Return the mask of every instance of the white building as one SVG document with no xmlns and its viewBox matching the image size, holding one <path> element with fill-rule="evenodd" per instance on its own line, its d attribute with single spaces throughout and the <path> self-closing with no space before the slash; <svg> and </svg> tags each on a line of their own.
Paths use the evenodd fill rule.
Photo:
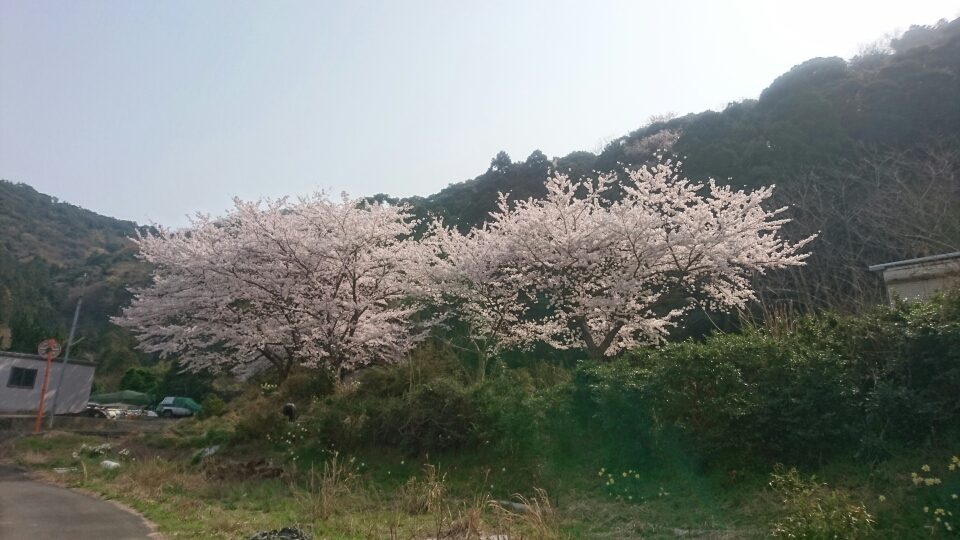
<svg viewBox="0 0 960 540">
<path fill-rule="evenodd" d="M 869 266 L 869 270 L 875 272 L 881 271 L 891 304 L 896 297 L 906 301 L 923 300 L 939 291 L 944 292 L 960 286 L 960 252 L 939 255 Z"/>
<path fill-rule="evenodd" d="M 35 355 L 11 352 L 0 352 L 0 414 L 36 413 L 38 409 L 46 365 L 46 358 Z M 89 398 L 96 364 L 88 361 L 72 359 L 68 361 L 61 389 L 61 394 L 57 399 L 57 413 L 79 412 L 85 409 Z M 44 414 L 48 413 L 53 405 L 54 397 L 64 364 L 62 358 L 54 358 L 51 363 L 46 395 L 44 399 Z"/>
</svg>

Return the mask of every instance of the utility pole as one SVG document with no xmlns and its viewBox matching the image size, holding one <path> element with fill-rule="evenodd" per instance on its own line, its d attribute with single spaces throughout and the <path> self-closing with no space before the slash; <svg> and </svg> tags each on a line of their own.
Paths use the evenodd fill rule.
<svg viewBox="0 0 960 540">
<path fill-rule="evenodd" d="M 44 402 L 52 359 L 60 353 L 61 349 L 60 345 L 52 338 L 41 343 L 38 347 L 38 356 L 46 356 L 46 367 L 38 406 L 38 410 L 34 433 L 39 433 L 41 426 Z"/>
<path fill-rule="evenodd" d="M 48 425 L 48 429 L 53 428 L 54 419 L 56 412 L 57 402 L 67 367 L 71 348 L 77 323 L 83 296 L 87 274 L 85 273 L 83 277 L 80 293 L 67 343 L 65 354 L 63 360 L 57 387 L 54 395 L 53 406 L 51 411 Z"/>
</svg>

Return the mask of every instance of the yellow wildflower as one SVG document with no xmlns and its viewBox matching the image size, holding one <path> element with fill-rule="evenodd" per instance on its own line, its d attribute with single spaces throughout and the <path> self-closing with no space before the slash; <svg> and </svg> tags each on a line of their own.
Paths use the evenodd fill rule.
<svg viewBox="0 0 960 540">
<path fill-rule="evenodd" d="M 930 472 L 931 469 L 930 469 L 929 465 L 924 464 L 921 468 L 924 472 Z"/>
<path fill-rule="evenodd" d="M 886 500 L 886 497 L 884 495 L 880 495 L 879 498 L 880 501 L 882 502 Z"/>
</svg>

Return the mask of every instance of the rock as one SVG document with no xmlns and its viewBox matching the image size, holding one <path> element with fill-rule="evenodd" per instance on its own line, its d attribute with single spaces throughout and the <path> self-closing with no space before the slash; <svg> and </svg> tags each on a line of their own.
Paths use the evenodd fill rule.
<svg viewBox="0 0 960 540">
<path fill-rule="evenodd" d="M 312 535 L 294 527 L 286 527 L 282 529 L 264 532 L 260 532 L 250 537 L 248 540 L 311 540 L 313 539 Z"/>
<path fill-rule="evenodd" d="M 283 415 L 287 417 L 290 422 L 294 422 L 298 416 L 297 406 L 293 403 L 286 403 L 283 407 L 281 411 Z"/>
<path fill-rule="evenodd" d="M 105 460 L 100 463 L 100 467 L 110 470 L 116 469 L 120 467 L 120 463 L 113 461 L 107 460 Z"/>
</svg>

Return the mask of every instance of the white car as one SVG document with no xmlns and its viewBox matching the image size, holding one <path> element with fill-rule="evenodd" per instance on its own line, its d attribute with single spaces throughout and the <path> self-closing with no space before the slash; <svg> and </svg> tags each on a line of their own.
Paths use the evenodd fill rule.
<svg viewBox="0 0 960 540">
<path fill-rule="evenodd" d="M 157 413 L 161 416 L 167 418 L 176 417 L 191 416 L 201 410 L 201 406 L 190 398 L 182 397 L 171 397 L 164 398 L 156 408 Z"/>
</svg>

